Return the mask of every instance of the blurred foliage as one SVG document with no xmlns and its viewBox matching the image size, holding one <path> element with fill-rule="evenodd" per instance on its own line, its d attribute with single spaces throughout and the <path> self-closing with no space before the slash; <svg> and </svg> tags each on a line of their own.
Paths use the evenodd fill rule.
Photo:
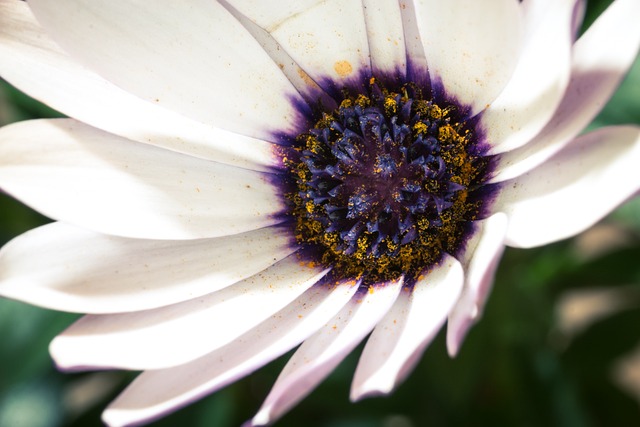
<svg viewBox="0 0 640 427">
<path fill-rule="evenodd" d="M 354 352 L 313 394 L 282 419 L 279 426 L 360 427 L 483 426 L 621 426 L 640 425 L 640 407 L 637 398 L 621 388 L 612 373 L 617 362 L 639 345 L 640 303 L 640 200 L 630 201 L 597 227 L 609 233 L 590 240 L 583 236 L 535 250 L 506 250 L 483 320 L 473 328 L 457 359 L 448 358 L 442 332 L 435 340 L 412 375 L 391 397 L 369 399 L 352 405 L 348 400 L 349 387 L 360 350 Z M 47 353 L 48 342 L 77 316 L 40 309 L 0 298 L 0 427 L 76 427 L 101 425 L 100 412 L 135 374 L 125 372 L 64 374 L 56 372 Z M 287 359 L 283 357 L 254 374 L 152 425 L 156 426 L 237 426 L 254 414 Z M 557 304 L 565 295 L 603 289 L 617 294 L 624 302 L 575 332 L 562 330 Z M 636 64 L 620 89 L 591 127 L 622 123 L 640 123 L 640 61 Z M 56 117 L 60 115 L 0 81 L 0 125 L 36 117 Z M 26 230 L 47 222 L 45 218 L 0 193 L 0 245 Z M 588 25 L 605 8 L 608 1 L 593 0 L 589 1 L 584 25 Z"/>
</svg>

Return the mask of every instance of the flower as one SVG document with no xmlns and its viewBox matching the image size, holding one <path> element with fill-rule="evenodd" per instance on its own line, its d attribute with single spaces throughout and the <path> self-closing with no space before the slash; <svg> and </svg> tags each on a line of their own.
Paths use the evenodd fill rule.
<svg viewBox="0 0 640 427">
<path fill-rule="evenodd" d="M 446 320 L 448 353 L 456 355 L 470 326 L 480 318 L 503 247 L 540 246 L 580 233 L 638 191 L 639 127 L 617 126 L 577 136 L 604 104 L 636 56 L 640 39 L 638 0 L 618 0 L 575 42 L 583 4 L 580 0 L 475 2 L 331 0 L 268 3 L 248 0 L 157 2 L 75 0 L 61 2 L 0 0 L 0 75 L 13 85 L 73 118 L 23 122 L 0 129 L 0 188 L 58 222 L 24 233 L 5 246 L 0 254 L 0 295 L 45 307 L 86 314 L 53 341 L 50 352 L 61 370 L 118 368 L 144 371 L 103 414 L 106 423 L 116 426 L 148 422 L 224 386 L 301 344 L 250 425 L 270 424 L 311 391 L 370 332 L 352 384 L 351 399 L 389 392 L 406 376 Z"/>
</svg>

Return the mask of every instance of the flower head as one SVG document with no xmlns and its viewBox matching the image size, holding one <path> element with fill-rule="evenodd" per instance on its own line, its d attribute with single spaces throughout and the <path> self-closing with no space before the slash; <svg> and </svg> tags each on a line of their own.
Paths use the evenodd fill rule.
<svg viewBox="0 0 640 427">
<path fill-rule="evenodd" d="M 0 128 L 0 189 L 58 221 L 23 234 L 0 251 L 0 295 L 51 308 L 87 314 L 52 341 L 51 354 L 60 368 L 67 370 L 118 368 L 145 371 L 107 408 L 103 419 L 112 426 L 146 423 L 231 383 L 299 345 L 251 425 L 271 424 L 318 385 L 370 332 L 353 379 L 351 399 L 388 393 L 405 378 L 445 321 L 449 354 L 456 355 L 470 326 L 480 318 L 504 246 L 528 247 L 543 245 L 582 232 L 639 190 L 640 131 L 636 126 L 618 126 L 578 135 L 601 108 L 635 58 L 640 41 L 638 0 L 618 0 L 576 41 L 583 3 L 579 0 L 409 1 L 346 0 L 270 2 L 246 0 L 172 2 L 70 0 L 57 2 L 0 0 L 0 75 L 20 89 L 68 115 L 70 119 L 28 121 Z"/>
</svg>

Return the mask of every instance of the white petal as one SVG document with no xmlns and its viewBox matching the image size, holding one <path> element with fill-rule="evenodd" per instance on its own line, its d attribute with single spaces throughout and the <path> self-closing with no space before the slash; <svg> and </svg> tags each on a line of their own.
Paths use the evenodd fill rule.
<svg viewBox="0 0 640 427">
<path fill-rule="evenodd" d="M 523 11 L 523 16 L 524 34 L 525 42 L 534 37 L 536 30 L 543 22 L 547 15 L 548 10 L 552 7 L 555 2 L 554 0 L 522 0 L 520 4 Z"/>
<path fill-rule="evenodd" d="M 284 202 L 270 182 L 276 175 L 246 170 L 196 158 L 123 139 L 69 119 L 31 121 L 14 124 L 0 129 L 0 188 L 47 216 L 104 233 L 129 237 L 157 239 L 184 239 L 221 236 L 243 232 L 281 222 L 275 215 L 284 209 Z"/>
<path fill-rule="evenodd" d="M 587 229 L 637 192 L 640 187 L 640 127 L 621 126 L 604 128 L 579 137 L 544 164 L 513 180 L 502 183 L 503 187 L 494 208 L 509 215 L 509 226 L 507 234 L 507 244 L 519 247 L 532 247 L 546 244 L 572 236 Z"/>
<path fill-rule="evenodd" d="M 420 18 L 416 15 L 414 2 L 411 0 L 400 0 L 399 2 L 402 20 L 406 54 L 407 56 L 407 80 L 411 81 L 423 87 L 429 87 L 431 83 L 430 81 L 427 61 L 425 52 L 417 22 Z"/>
<path fill-rule="evenodd" d="M 351 388 L 351 400 L 355 401 L 367 396 L 390 393 L 409 373 L 418 361 L 424 350 L 436 335 L 446 320 L 449 312 L 458 298 L 462 289 L 464 276 L 462 267 L 456 259 L 447 255 L 433 270 L 420 277 L 412 289 L 401 292 L 393 307 L 376 327 L 368 340 L 358 363 Z"/>
<path fill-rule="evenodd" d="M 353 78 L 371 74 L 368 43 L 363 9 L 361 0 L 334 0 L 316 1 L 281 0 L 275 8 L 273 4 L 258 0 L 229 0 L 230 4 L 273 36 L 294 60 L 313 80 L 326 90 L 341 89 L 340 83 L 345 83 Z M 338 83 L 337 87 L 333 87 L 333 82 Z"/>
<path fill-rule="evenodd" d="M 288 231 L 280 228 L 266 228 L 237 235 L 212 239 L 169 241 L 130 239 L 104 235 L 60 223 L 53 223 L 28 232 L 16 238 L 0 250 L 0 295 L 43 307 L 57 310 L 87 313 L 113 313 L 151 309 L 192 299 L 223 288 L 244 279 L 265 269 L 292 253 L 295 249 Z"/>
<path fill-rule="evenodd" d="M 331 318 L 347 303 L 358 287 L 353 281 L 330 286 L 319 284 L 312 288 L 287 307 L 232 343 L 193 362 L 170 369 L 144 372 L 109 406 L 102 418 L 110 427 L 116 427 L 153 420 L 178 409 L 247 375 L 293 348 L 318 329 Z"/>
<path fill-rule="evenodd" d="M 587 0 L 577 0 L 575 10 L 574 8 L 574 13 L 572 25 L 572 30 L 574 41 L 578 36 L 583 24 L 584 18 L 586 11 L 586 4 Z"/>
<path fill-rule="evenodd" d="M 258 43 L 220 3 L 208 0 L 195 0 L 187 2 L 176 2 L 172 0 L 157 0 L 153 2 L 94 0 L 73 0 L 54 2 L 36 0 L 28 2 L 38 20 L 51 36 L 65 49 L 103 77 L 133 94 L 203 123 L 266 140 L 272 139 L 274 130 L 287 131 L 298 114 L 289 98 L 301 99 L 294 88 Z"/>
<path fill-rule="evenodd" d="M 576 0 L 556 0 L 547 8 L 546 13 L 526 44 L 512 78 L 499 96 L 482 115 L 482 125 L 486 132 L 486 138 L 493 147 L 492 154 L 511 150 L 525 144 L 540 131 L 553 115 L 561 100 L 569 80 L 571 63 L 571 50 L 573 42 L 572 26 L 573 14 Z"/>
<path fill-rule="evenodd" d="M 414 0 L 418 19 L 418 25 L 432 77 L 437 83 L 441 82 L 447 95 L 455 97 L 460 103 L 472 106 L 472 112 L 477 113 L 491 104 L 510 79 L 519 57 L 522 38 L 522 12 L 516 0 L 494 0 L 490 2 L 459 0 Z"/>
<path fill-rule="evenodd" d="M 447 328 L 447 350 L 452 357 L 456 355 L 470 327 L 479 320 L 492 287 L 495 271 L 504 249 L 504 243 L 507 226 L 507 217 L 502 213 L 498 213 L 484 220 L 476 222 L 478 229 L 476 233 L 465 249 L 463 256 L 462 263 L 465 269 L 465 281 L 462 293 L 449 316 Z"/>
<path fill-rule="evenodd" d="M 290 359 L 278 378 L 260 410 L 249 423 L 254 426 L 270 424 L 279 418 L 293 406 L 311 392 L 355 347 L 375 326 L 386 313 L 398 296 L 402 287 L 402 280 L 388 282 L 367 292 L 359 292 L 341 311 L 313 336 L 306 340 Z"/>
<path fill-rule="evenodd" d="M 406 57 L 403 24 L 398 0 L 363 0 L 364 14 L 372 66 L 374 73 L 398 73 L 403 76 L 406 74 Z"/>
<path fill-rule="evenodd" d="M 145 101 L 130 94 L 77 63 L 59 48 L 36 22 L 25 1 L 0 0 L 0 75 L 22 91 L 67 115 L 101 129 L 139 142 L 143 142 L 200 157 L 252 169 L 264 170 L 277 164 L 269 143 L 209 126 L 165 109 L 154 103 Z"/>
<path fill-rule="evenodd" d="M 524 15 L 525 35 L 525 40 L 535 36 L 535 28 L 541 24 L 549 8 L 553 6 L 554 2 L 553 0 L 521 0 L 520 4 L 523 10 Z M 586 0 L 576 0 L 571 26 L 573 37 L 575 39 L 582 25 L 586 6 Z"/>
<path fill-rule="evenodd" d="M 634 61 L 640 46 L 640 27 L 636 20 L 629 17 L 640 17 L 640 3 L 636 0 L 617 0 L 607 9 L 576 43 L 573 50 L 571 79 L 564 98 L 551 120 L 533 140 L 521 148 L 505 153 L 501 156 L 493 182 L 499 182 L 516 177 L 539 165 L 559 151 L 586 127 L 606 103 Z"/>
<path fill-rule="evenodd" d="M 328 270 L 309 267 L 293 254 L 264 271 L 236 284 L 205 296 L 169 306 L 140 312 L 105 315 L 85 315 L 52 341 L 50 351 L 58 366 L 63 369 L 93 368 L 158 369 L 175 366 L 192 361 L 231 342 L 289 304 L 324 276 Z"/>
<path fill-rule="evenodd" d="M 523 10 L 524 37 L 526 41 L 536 36 L 536 28 L 541 25 L 546 16 L 549 9 L 554 6 L 555 0 L 522 0 L 520 4 Z M 572 34 L 574 39 L 581 28 L 586 6 L 586 0 L 575 0 L 575 6 L 571 26 Z"/>
<path fill-rule="evenodd" d="M 260 44 L 289 80 L 292 84 L 305 99 L 309 105 L 316 105 L 319 101 L 327 109 L 332 110 L 338 107 L 336 101 L 323 90 L 296 62 L 275 38 L 251 19 L 244 15 L 231 4 L 222 3 L 230 12 Z M 244 1 L 232 1 L 243 7 L 258 16 L 257 21 L 262 22 L 265 18 L 261 17 L 265 12 L 270 15 L 277 14 L 283 19 L 281 14 L 297 13 L 312 6 L 317 0 L 302 0 L 298 2 L 281 2 L 275 9 L 269 2 L 254 2 L 248 4 Z M 265 11 L 260 10 L 261 7 L 268 7 Z"/>
</svg>

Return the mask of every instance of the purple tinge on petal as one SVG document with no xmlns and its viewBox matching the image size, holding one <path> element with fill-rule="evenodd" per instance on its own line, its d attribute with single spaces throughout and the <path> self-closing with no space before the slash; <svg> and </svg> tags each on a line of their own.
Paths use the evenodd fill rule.
<svg viewBox="0 0 640 427">
<path fill-rule="evenodd" d="M 572 32 L 574 39 L 577 39 L 580 29 L 582 25 L 586 10 L 586 0 L 577 0 L 575 4 L 573 13 L 572 22 Z"/>
<path fill-rule="evenodd" d="M 162 417 L 228 385 L 249 374 L 295 347 L 319 329 L 349 302 L 358 288 L 359 283 L 352 281 L 337 281 L 333 278 L 325 276 L 323 280 L 303 294 L 294 302 L 255 328 L 224 347 L 194 361 L 174 368 L 144 372 L 108 407 L 103 416 L 104 421 L 111 426 L 117 426 L 147 423 Z"/>
<path fill-rule="evenodd" d="M 363 0 L 362 3 L 367 34 L 371 61 L 371 68 L 375 74 L 386 71 L 397 70 L 400 75 L 406 75 L 406 63 L 405 32 L 402 17 L 402 8 L 397 0 Z"/>
<path fill-rule="evenodd" d="M 420 39 L 420 35 L 415 10 L 415 5 L 412 1 L 402 2 L 401 15 L 403 23 L 406 57 L 406 77 L 408 81 L 412 81 L 419 86 L 427 88 L 430 87 L 430 78 L 428 70 L 428 66 L 423 44 Z"/>
<path fill-rule="evenodd" d="M 249 424 L 254 426 L 271 424 L 313 390 L 374 327 L 389 309 L 402 289 L 403 280 L 399 279 L 375 288 L 364 286 L 341 311 L 313 336 L 306 340 L 289 361 L 283 370 L 262 407 Z"/>
<path fill-rule="evenodd" d="M 497 213 L 485 220 L 478 221 L 478 230 L 469 245 L 462 261 L 465 268 L 465 281 L 461 296 L 449 316 L 447 328 L 447 350 L 452 357 L 456 355 L 469 329 L 480 317 L 489 294 L 497 266 L 504 249 L 504 241 L 507 228 L 507 216 L 502 213 Z"/>
<path fill-rule="evenodd" d="M 463 270 L 461 264 L 454 258 L 446 254 L 439 264 L 423 274 L 414 284 L 405 287 L 391 309 L 376 327 L 369 338 L 361 356 L 355 373 L 351 389 L 351 400 L 356 401 L 368 396 L 390 393 L 411 371 L 420 358 L 422 353 L 443 325 L 451 309 L 459 297 L 463 283 Z"/>
<path fill-rule="evenodd" d="M 52 355 L 59 365 L 69 369 L 90 364 L 97 368 L 152 369 L 162 369 L 187 363 L 229 343 L 288 305 L 320 280 L 329 271 L 318 266 L 312 267 L 300 262 L 295 253 L 265 270 L 231 286 L 204 296 L 161 308 L 138 312 L 96 316 L 86 315 L 55 338 L 51 345 Z"/>
<path fill-rule="evenodd" d="M 572 62 L 572 75 L 564 97 L 554 116 L 541 132 L 526 145 L 500 156 L 492 181 L 499 182 L 511 179 L 521 175 L 541 164 L 561 150 L 587 126 L 604 106 L 634 62 L 640 46 L 640 27 L 630 16 L 640 16 L 640 3 L 636 0 L 618 0 L 611 5 L 574 44 Z"/>
<path fill-rule="evenodd" d="M 494 208 L 509 215 L 509 225 L 506 240 L 507 245 L 518 247 L 531 247 L 540 246 L 570 237 L 587 229 L 637 192 L 640 181 L 640 169 L 637 165 L 640 158 L 640 126 L 614 126 L 603 128 L 580 136 L 545 163 L 525 174 L 505 183 Z"/>
</svg>

